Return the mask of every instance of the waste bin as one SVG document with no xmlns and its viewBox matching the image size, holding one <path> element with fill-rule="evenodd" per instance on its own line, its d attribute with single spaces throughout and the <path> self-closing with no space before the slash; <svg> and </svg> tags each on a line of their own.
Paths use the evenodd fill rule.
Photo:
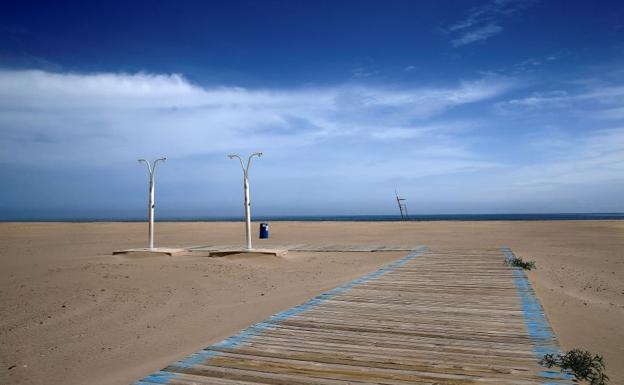
<svg viewBox="0 0 624 385">
<path fill-rule="evenodd" d="M 261 239 L 265 239 L 269 238 L 269 228 L 268 230 L 269 224 L 267 223 L 260 223 L 259 238 Z"/>
</svg>

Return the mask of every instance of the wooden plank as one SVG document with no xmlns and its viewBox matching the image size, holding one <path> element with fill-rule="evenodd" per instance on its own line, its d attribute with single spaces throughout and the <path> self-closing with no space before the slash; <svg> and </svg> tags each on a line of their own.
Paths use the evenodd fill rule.
<svg viewBox="0 0 624 385">
<path fill-rule="evenodd" d="M 463 384 L 573 384 L 567 379 L 538 365 L 539 353 L 556 349 L 558 345 L 524 274 L 503 264 L 504 253 L 491 249 L 481 250 L 453 250 L 417 251 L 375 272 L 316 297 L 306 303 L 278 314 L 139 381 L 139 385 L 158 383 L 189 385 L 271 384 L 275 385 L 418 384 L 458 385 Z M 333 250 L 345 246 L 333 245 L 314 249 L 319 251 Z M 350 246 L 349 251 L 367 250 L 367 246 Z M 302 249 L 313 249 L 310 245 L 298 245 Z"/>
</svg>

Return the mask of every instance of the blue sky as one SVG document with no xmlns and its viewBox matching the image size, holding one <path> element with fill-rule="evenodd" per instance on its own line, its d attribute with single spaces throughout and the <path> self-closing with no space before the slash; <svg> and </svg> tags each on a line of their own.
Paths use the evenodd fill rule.
<svg viewBox="0 0 624 385">
<path fill-rule="evenodd" d="M 135 159 L 167 155 L 168 160 L 157 172 L 157 217 L 243 215 L 240 166 L 225 157 L 229 153 L 265 152 L 250 170 L 253 213 L 260 215 L 371 214 L 395 213 L 394 190 L 398 189 L 413 213 L 624 212 L 624 6 L 621 2 L 523 1 L 262 1 L 2 2 L 0 15 L 0 218 L 69 217 L 141 217 L 146 210 L 147 172 Z"/>
</svg>

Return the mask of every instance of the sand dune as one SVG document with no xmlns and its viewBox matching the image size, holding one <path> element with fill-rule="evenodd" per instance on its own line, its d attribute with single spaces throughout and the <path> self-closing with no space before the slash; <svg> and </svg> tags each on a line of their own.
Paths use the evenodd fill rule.
<svg viewBox="0 0 624 385">
<path fill-rule="evenodd" d="M 133 223 L 47 224 L 0 224 L 0 333 L 2 340 L 0 347 L 0 384 L 122 384 L 131 382 L 177 359 L 225 337 L 248 325 L 401 257 L 406 253 L 396 252 L 358 253 L 291 253 L 286 257 L 245 257 L 209 258 L 197 256 L 171 257 L 145 257 L 111 256 L 112 249 L 143 246 L 146 230 L 145 225 Z M 440 222 L 396 223 L 276 222 L 271 224 L 271 240 L 255 241 L 257 245 L 312 244 L 382 244 L 413 245 L 424 244 L 449 248 L 496 248 L 507 244 L 520 256 L 537 261 L 538 270 L 529 274 L 549 318 L 564 348 L 583 347 L 604 355 L 614 384 L 624 383 L 624 369 L 617 365 L 624 360 L 624 241 L 624 221 L 568 221 L 564 222 Z M 162 223 L 157 225 L 157 244 L 168 246 L 243 243 L 242 225 L 238 223 Z"/>
</svg>

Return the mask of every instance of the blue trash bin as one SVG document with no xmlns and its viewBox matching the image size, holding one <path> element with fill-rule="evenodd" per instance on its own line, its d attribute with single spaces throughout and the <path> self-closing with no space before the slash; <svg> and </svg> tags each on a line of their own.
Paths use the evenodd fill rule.
<svg viewBox="0 0 624 385">
<path fill-rule="evenodd" d="M 269 229 L 268 231 L 269 224 L 267 223 L 260 223 L 259 238 L 262 239 L 268 239 L 269 237 Z"/>
</svg>

